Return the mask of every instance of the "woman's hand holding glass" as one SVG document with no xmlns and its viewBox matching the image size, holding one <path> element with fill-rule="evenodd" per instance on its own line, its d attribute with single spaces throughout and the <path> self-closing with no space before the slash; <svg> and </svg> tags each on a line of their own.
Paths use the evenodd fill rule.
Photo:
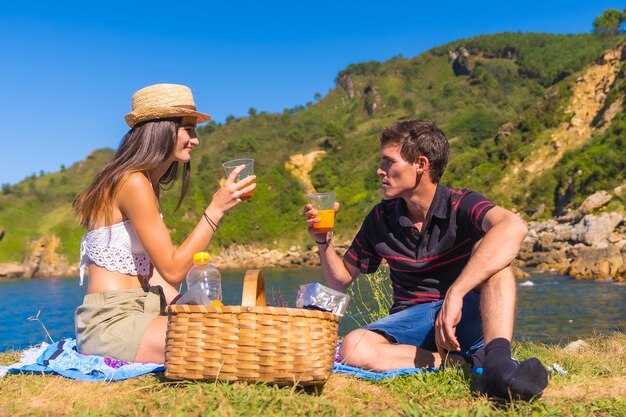
<svg viewBox="0 0 626 417">
<path fill-rule="evenodd" d="M 242 197 L 250 193 L 256 188 L 255 175 L 251 175 L 237 182 L 235 181 L 238 174 L 245 169 L 245 165 L 240 165 L 231 172 L 224 183 L 216 192 L 213 196 L 209 207 L 212 206 L 222 215 L 243 201 Z"/>
</svg>

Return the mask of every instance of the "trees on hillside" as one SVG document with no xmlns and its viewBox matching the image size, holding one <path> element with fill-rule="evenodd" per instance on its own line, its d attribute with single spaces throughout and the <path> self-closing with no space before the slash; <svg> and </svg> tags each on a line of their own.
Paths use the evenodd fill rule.
<svg viewBox="0 0 626 417">
<path fill-rule="evenodd" d="M 616 9 L 606 9 L 602 14 L 595 18 L 593 23 L 594 33 L 599 34 L 616 34 L 620 32 L 622 24 L 626 21 L 626 9 L 622 12 Z"/>
</svg>

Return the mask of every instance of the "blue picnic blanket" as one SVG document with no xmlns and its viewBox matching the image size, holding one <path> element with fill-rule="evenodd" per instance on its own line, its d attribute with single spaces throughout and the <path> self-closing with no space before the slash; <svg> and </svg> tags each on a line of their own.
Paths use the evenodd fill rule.
<svg viewBox="0 0 626 417">
<path fill-rule="evenodd" d="M 37 373 L 58 374 L 75 380 L 92 381 L 114 381 L 127 379 L 150 373 L 165 371 L 164 364 L 148 363 L 133 363 L 110 358 L 93 355 L 87 355 L 77 352 L 75 339 L 68 338 L 51 344 L 44 343 L 24 351 L 21 356 L 20 361 L 7 367 L 0 365 L 0 378 L 6 374 Z M 333 372 L 347 374 L 362 379 L 379 381 L 385 379 L 403 375 L 419 374 L 429 372 L 438 371 L 440 368 L 405 368 L 381 372 L 376 372 L 350 366 L 335 362 L 333 366 Z M 476 374 L 483 373 L 481 368 L 475 368 L 470 371 Z"/>
<path fill-rule="evenodd" d="M 338 373 L 342 373 L 354 376 L 361 379 L 374 380 L 379 381 L 385 379 L 403 375 L 419 374 L 438 371 L 440 368 L 403 368 L 389 371 L 377 372 L 350 366 L 335 362 L 333 366 L 333 372 Z M 473 374 L 482 374 L 482 368 L 473 368 L 469 371 Z"/>
<path fill-rule="evenodd" d="M 438 368 L 403 368 L 389 371 L 379 372 L 371 371 L 338 363 L 334 363 L 333 368 L 333 372 L 338 373 L 342 373 L 351 375 L 361 379 L 375 380 L 379 381 L 384 379 L 391 378 L 402 375 L 419 374 L 438 370 Z"/>
<path fill-rule="evenodd" d="M 24 351 L 21 356 L 20 361 L 7 367 L 0 366 L 0 377 L 8 373 L 14 374 L 23 373 L 43 373 L 58 374 L 73 379 L 87 381 L 113 381 L 122 380 L 150 373 L 165 371 L 164 364 L 148 363 L 133 363 L 110 358 L 93 355 L 87 355 L 77 352 L 75 339 L 68 338 L 51 344 L 44 343 Z"/>
</svg>

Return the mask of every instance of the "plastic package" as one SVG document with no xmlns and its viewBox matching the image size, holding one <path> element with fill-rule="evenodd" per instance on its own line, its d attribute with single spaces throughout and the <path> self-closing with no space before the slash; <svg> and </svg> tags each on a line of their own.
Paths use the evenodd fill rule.
<svg viewBox="0 0 626 417">
<path fill-rule="evenodd" d="M 210 256 L 208 252 L 200 252 L 193 255 L 194 264 L 186 276 L 187 291 L 177 300 L 176 304 L 201 305 L 222 305 L 221 275 L 215 265 L 209 262 Z"/>
<path fill-rule="evenodd" d="M 351 297 L 346 294 L 327 287 L 317 282 L 300 285 L 296 300 L 296 307 L 301 308 L 316 309 L 333 313 L 339 316 L 343 316 L 346 310 Z"/>
</svg>

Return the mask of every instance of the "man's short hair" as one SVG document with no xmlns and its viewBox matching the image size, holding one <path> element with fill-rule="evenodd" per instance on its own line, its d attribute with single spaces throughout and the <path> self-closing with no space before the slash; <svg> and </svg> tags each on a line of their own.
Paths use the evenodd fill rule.
<svg viewBox="0 0 626 417">
<path fill-rule="evenodd" d="M 384 129 L 380 136 L 381 147 L 391 144 L 399 144 L 401 157 L 409 163 L 415 163 L 419 156 L 425 156 L 430 161 L 430 176 L 433 183 L 438 183 L 445 170 L 449 158 L 450 150 L 449 142 L 442 131 L 433 122 L 422 120 L 411 120 L 407 121 L 396 122 Z"/>
</svg>

